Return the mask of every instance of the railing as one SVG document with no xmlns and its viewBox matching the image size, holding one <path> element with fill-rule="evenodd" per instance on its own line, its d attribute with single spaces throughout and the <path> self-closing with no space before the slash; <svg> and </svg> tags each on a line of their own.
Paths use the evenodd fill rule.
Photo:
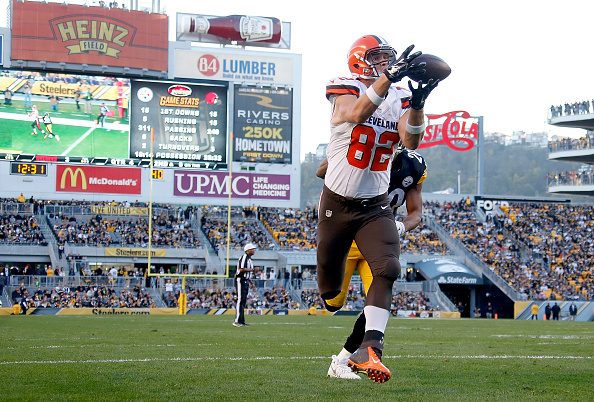
<svg viewBox="0 0 594 402">
<path fill-rule="evenodd" d="M 582 138 L 574 139 L 568 138 L 557 141 L 549 141 L 549 151 L 550 153 L 566 151 L 572 150 L 576 150 L 589 149 L 594 148 L 594 135 L 588 135 Z"/>
<path fill-rule="evenodd" d="M 547 184 L 549 187 L 554 186 L 568 185 L 571 186 L 590 185 L 594 184 L 594 171 L 587 171 L 582 173 L 570 172 L 565 172 L 556 174 L 552 177 L 547 177 Z"/>
<path fill-rule="evenodd" d="M 22 214 L 33 214 L 34 209 L 33 204 L 25 203 L 14 203 L 10 202 L 8 203 L 0 203 L 0 214 L 17 214 L 15 213 Z"/>
<path fill-rule="evenodd" d="M 46 215 L 53 214 L 63 214 L 67 216 L 82 215 L 97 215 L 97 211 L 93 211 L 93 208 L 108 208 L 108 206 L 94 205 L 45 205 L 43 209 Z M 152 213 L 154 217 L 164 213 L 168 215 L 171 214 L 179 218 L 184 214 L 180 209 L 168 209 L 160 207 L 152 207 Z M 111 215 L 133 217 L 144 217 L 148 216 L 148 207 L 142 207 L 142 209 L 146 209 L 147 213 L 145 214 L 131 214 L 121 213 L 127 209 L 118 205 L 118 207 L 114 207 L 115 213 L 101 213 L 101 215 Z"/>
<path fill-rule="evenodd" d="M 205 247 L 202 245 L 182 245 L 178 246 L 162 245 L 154 244 L 154 242 L 151 246 L 152 249 L 193 249 L 200 250 Z M 108 248 L 135 248 L 148 249 L 148 244 L 143 245 L 129 244 L 125 244 L 122 242 L 114 242 L 109 244 Z M 65 240 L 64 244 L 70 248 L 91 248 L 95 249 L 98 247 L 103 247 L 105 246 L 97 244 L 89 243 L 90 244 L 66 242 Z"/>
</svg>

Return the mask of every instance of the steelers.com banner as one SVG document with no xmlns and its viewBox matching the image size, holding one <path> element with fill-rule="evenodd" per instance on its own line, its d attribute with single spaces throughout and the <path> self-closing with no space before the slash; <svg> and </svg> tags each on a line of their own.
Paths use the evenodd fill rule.
<svg viewBox="0 0 594 402">
<path fill-rule="evenodd" d="M 113 256 L 136 257 L 148 257 L 149 254 L 148 249 L 130 248 L 105 248 L 105 256 Z M 151 249 L 151 257 L 166 257 L 166 249 Z"/>
<path fill-rule="evenodd" d="M 283 88 L 261 88 L 250 86 L 236 86 L 234 104 L 234 128 L 233 161 L 238 162 L 291 163 L 292 159 L 292 90 Z"/>
</svg>

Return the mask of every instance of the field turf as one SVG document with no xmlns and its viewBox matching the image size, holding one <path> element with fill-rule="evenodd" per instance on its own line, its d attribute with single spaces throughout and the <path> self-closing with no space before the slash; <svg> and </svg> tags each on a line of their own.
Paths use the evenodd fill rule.
<svg viewBox="0 0 594 402">
<path fill-rule="evenodd" d="M 594 378 L 594 323 L 552 321 L 390 319 L 385 340 L 384 363 L 392 370 L 392 379 L 385 384 L 376 384 L 364 377 L 359 382 L 326 377 L 331 355 L 339 352 L 355 318 L 346 316 L 247 316 L 250 327 L 236 328 L 231 325 L 233 316 L 190 315 L 182 316 L 0 316 L 0 398 L 5 401 L 44 400 L 100 401 L 105 400 L 244 400 L 265 401 L 298 400 L 349 401 L 436 400 L 543 401 L 592 401 Z"/>
</svg>

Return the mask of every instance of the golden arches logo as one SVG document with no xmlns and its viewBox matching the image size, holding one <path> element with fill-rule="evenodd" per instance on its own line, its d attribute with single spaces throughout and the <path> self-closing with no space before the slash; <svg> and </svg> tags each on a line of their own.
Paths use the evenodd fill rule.
<svg viewBox="0 0 594 402">
<path fill-rule="evenodd" d="M 87 188 L 86 176 L 84 172 L 81 168 L 76 168 L 73 172 L 72 168 L 68 167 L 63 171 L 60 184 L 60 189 L 65 189 L 66 180 L 68 172 L 70 175 L 70 187 L 75 188 L 77 184 L 77 180 L 79 175 L 81 176 L 82 188 L 84 190 L 88 189 Z"/>
<path fill-rule="evenodd" d="M 248 96 L 255 97 L 260 99 L 260 101 L 256 102 L 258 105 L 270 108 L 277 109 L 290 109 L 287 107 L 272 105 L 272 98 L 263 95 L 253 94 L 241 93 L 240 96 Z"/>
</svg>

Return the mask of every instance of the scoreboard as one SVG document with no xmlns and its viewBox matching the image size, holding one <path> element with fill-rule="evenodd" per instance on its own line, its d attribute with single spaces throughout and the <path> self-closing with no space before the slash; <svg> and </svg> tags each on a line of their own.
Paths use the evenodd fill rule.
<svg viewBox="0 0 594 402">
<path fill-rule="evenodd" d="M 227 167 L 227 95 L 228 89 L 226 85 L 200 84 L 191 84 L 182 82 L 133 80 L 131 87 L 130 158 L 150 158 L 151 146 L 155 167 L 189 167 L 219 169 Z"/>
<path fill-rule="evenodd" d="M 228 170 L 228 101 L 229 83 L 210 81 L 205 83 L 165 81 L 138 79 L 120 80 L 113 78 L 103 80 L 96 77 L 81 76 L 87 84 L 82 87 L 84 93 L 87 89 L 92 95 L 93 112 L 88 118 L 65 104 L 57 114 L 50 110 L 48 105 L 39 101 L 46 96 L 38 89 L 53 82 L 40 80 L 33 87 L 33 103 L 38 104 L 42 113 L 47 109 L 54 120 L 53 131 L 60 134 L 60 140 L 30 136 L 32 119 L 28 115 L 28 110 L 9 109 L 0 120 L 0 161 L 20 162 L 11 166 L 11 174 L 30 175 L 47 175 L 47 170 L 37 163 L 47 162 L 107 166 L 150 166 L 151 148 L 154 168 L 191 168 L 213 170 Z M 100 103 L 105 103 L 113 114 L 107 118 L 105 128 L 94 125 L 90 118 L 96 118 Z M 7 87 L 22 88 L 29 80 L 16 77 L 16 72 L 1 82 Z M 62 84 L 62 86 L 72 85 L 73 90 L 67 93 L 62 90 L 63 101 L 72 104 L 77 84 Z M 111 85 L 111 81 L 122 85 Z"/>
</svg>

